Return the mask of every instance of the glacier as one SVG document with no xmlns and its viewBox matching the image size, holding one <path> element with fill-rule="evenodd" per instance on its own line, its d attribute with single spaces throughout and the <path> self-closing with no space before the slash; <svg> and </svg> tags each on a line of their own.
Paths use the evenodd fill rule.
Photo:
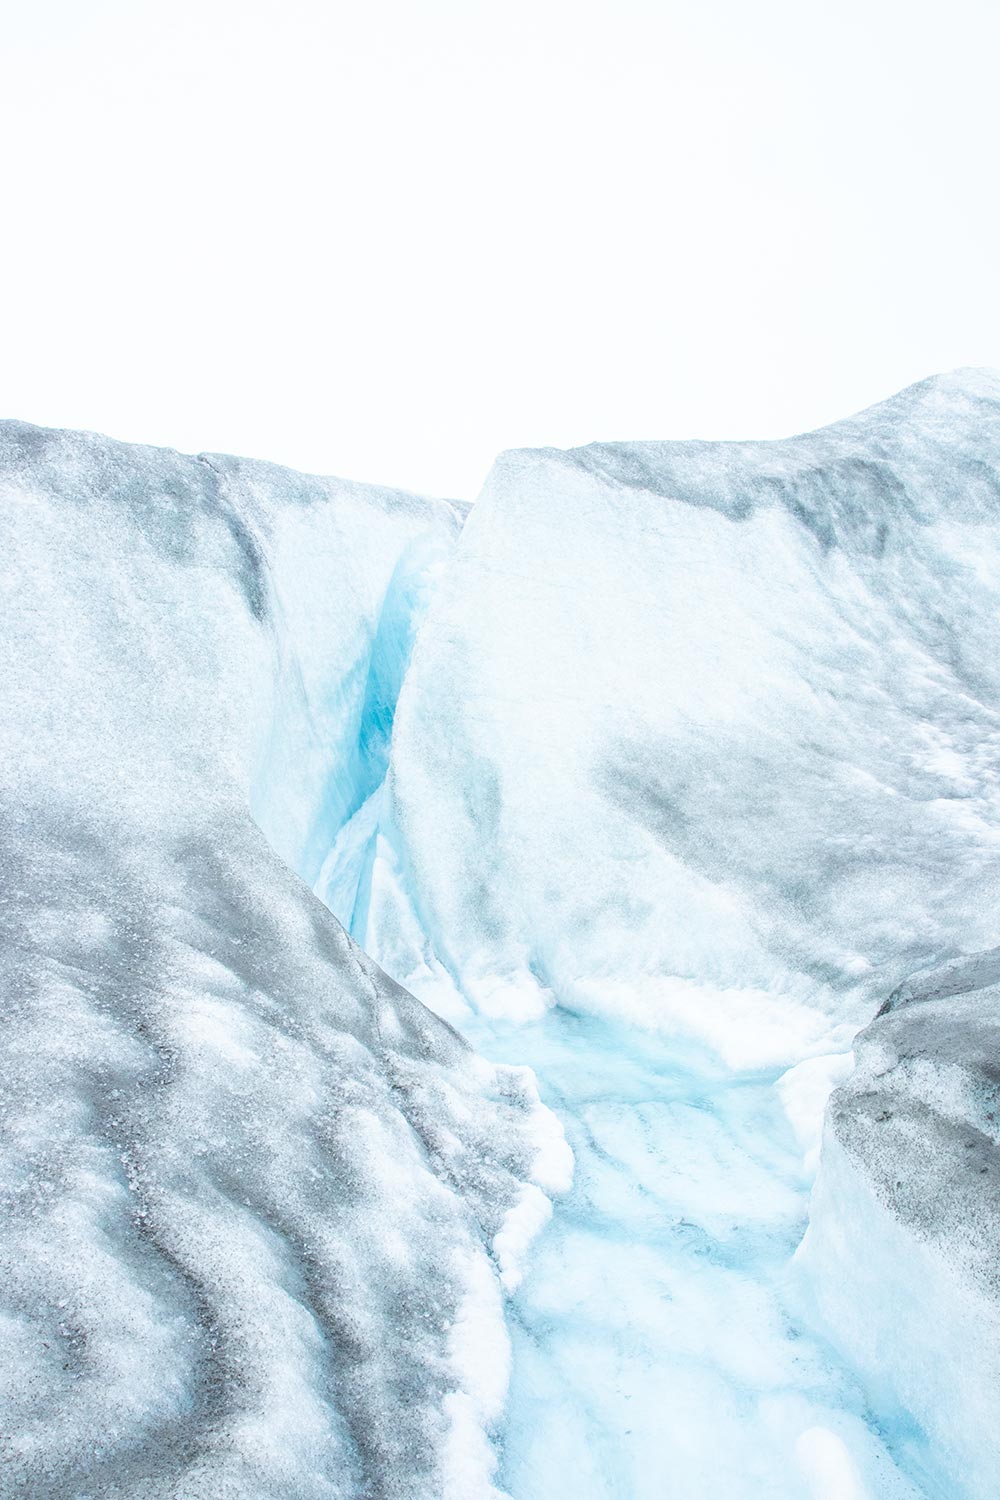
<svg viewBox="0 0 1000 1500">
<path fill-rule="evenodd" d="M 990 1500 L 1000 1489 L 1000 1288 L 997 1277 L 1000 937 L 1000 376 L 960 370 L 822 431 L 779 442 L 636 442 L 504 453 L 472 508 L 211 454 L 198 457 L 0 423 L 4 601 L 3 823 L 4 1133 L 0 1163 L 0 1492 L 36 1496 L 317 1496 L 538 1500 Z"/>
</svg>

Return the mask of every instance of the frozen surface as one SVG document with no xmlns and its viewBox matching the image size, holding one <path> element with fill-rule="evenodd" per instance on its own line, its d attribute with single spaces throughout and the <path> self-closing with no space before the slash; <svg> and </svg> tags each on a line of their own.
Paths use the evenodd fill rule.
<svg viewBox="0 0 1000 1500">
<path fill-rule="evenodd" d="M 826 1096 L 849 1073 L 851 1037 L 911 972 L 1000 944 L 1000 379 L 971 370 L 929 381 L 850 421 L 782 444 L 639 443 L 503 455 L 471 514 L 415 644 L 396 710 L 388 777 L 377 798 L 334 846 L 322 876 L 359 942 L 397 979 L 464 1030 L 484 1054 L 531 1064 L 576 1153 L 576 1176 L 513 1290 L 514 1365 L 501 1480 L 515 1500 L 671 1496 L 675 1500 L 877 1500 L 916 1493 L 948 1500 L 996 1475 L 980 1409 L 933 1372 L 962 1357 L 945 1320 L 923 1325 L 916 1275 L 893 1291 L 892 1264 L 918 1236 L 914 1221 L 874 1227 L 868 1258 L 890 1307 L 878 1380 L 849 1334 L 833 1336 L 794 1252 L 804 1230 Z M 827 1214 L 837 1168 L 831 1162 L 816 1210 L 831 1223 L 856 1211 L 869 1169 L 856 1165 L 857 1192 Z M 989 1322 L 965 1324 L 980 1372 L 992 1370 L 999 1342 Z M 815 1277 L 849 1297 L 846 1267 L 815 1256 Z M 966 1209 L 975 1216 L 983 1193 L 962 1162 Z M 890 1371 L 911 1362 L 914 1386 L 893 1391 Z M 956 1011 L 954 1049 L 979 1044 Z M 944 1218 L 938 1248 L 947 1261 L 958 1226 Z M 923 1381 L 940 1410 L 936 1427 L 924 1422 Z M 934 1216 L 936 1183 L 911 1177 Z M 910 1169 L 916 1174 L 924 1127 L 914 1125 Z M 868 1231 L 859 1229 L 850 1258 L 864 1257 Z"/>
<path fill-rule="evenodd" d="M 490 1500 L 971 1500 L 1000 1494 L 995 1092 L 1000 981 L 1000 379 L 975 370 L 926 382 L 860 417 L 782 444 L 635 443 L 503 455 L 473 510 L 213 456 L 199 459 L 10 424 L 0 427 L 5 702 L 0 735 L 5 1008 L 0 1233 L 0 1493 L 58 1500 Z"/>
<path fill-rule="evenodd" d="M 3 1033 L 0 1112 L 0 1494 L 42 1500 L 265 1500 L 440 1500 L 493 1495 L 491 1437 L 503 1404 L 509 1357 L 494 1244 L 536 1199 L 539 1150 L 559 1150 L 525 1072 L 488 1065 L 365 957 L 260 834 L 248 805 L 284 857 L 308 871 L 316 838 L 367 796 L 386 754 L 386 707 L 408 646 L 397 617 L 454 542 L 460 518 L 452 506 L 222 458 L 193 458 L 10 423 L 0 426 L 3 711 L 0 721 Z"/>
</svg>

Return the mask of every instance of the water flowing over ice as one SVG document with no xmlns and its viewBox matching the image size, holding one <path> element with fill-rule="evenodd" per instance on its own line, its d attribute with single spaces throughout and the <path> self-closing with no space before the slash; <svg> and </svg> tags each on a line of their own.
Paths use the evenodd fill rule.
<svg viewBox="0 0 1000 1500">
<path fill-rule="evenodd" d="M 3 428 L 7 668 L 3 762 L 7 1009 L 4 1122 L 0 1489 L 33 1496 L 569 1500 L 987 1500 L 1000 1491 L 1000 1322 L 996 1267 L 1000 837 L 1000 379 L 972 370 L 927 382 L 856 418 L 786 443 L 634 443 L 504 454 L 473 510 L 214 456 L 199 459 L 7 424 Z"/>
</svg>

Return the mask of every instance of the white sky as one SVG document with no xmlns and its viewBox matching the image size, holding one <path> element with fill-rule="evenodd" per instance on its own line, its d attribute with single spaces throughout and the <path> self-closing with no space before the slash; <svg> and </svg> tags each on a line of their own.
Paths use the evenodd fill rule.
<svg viewBox="0 0 1000 1500">
<path fill-rule="evenodd" d="M 628 437 L 775 436 L 832 421 L 940 368 L 1000 363 L 999 6 L 996 0 L 529 0 L 366 0 L 127 0 L 0 0 L 0 272 L 0 413 L 46 424 L 92 427 L 122 438 L 254 454 L 306 468 L 472 498 L 501 447 Z"/>
</svg>

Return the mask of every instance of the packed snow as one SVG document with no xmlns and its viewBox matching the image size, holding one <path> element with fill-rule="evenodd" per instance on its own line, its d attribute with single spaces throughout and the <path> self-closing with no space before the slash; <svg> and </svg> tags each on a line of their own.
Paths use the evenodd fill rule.
<svg viewBox="0 0 1000 1500">
<path fill-rule="evenodd" d="M 199 458 L 2 425 L 6 666 L 2 759 L 7 1005 L 0 1283 L 0 1492 L 46 1497 L 496 1500 L 989 1500 L 1000 1491 L 1000 1305 L 995 1264 L 1000 910 L 1000 378 L 971 370 L 929 381 L 858 417 L 784 443 L 628 443 L 502 455 L 473 509 L 211 455 Z"/>
</svg>

